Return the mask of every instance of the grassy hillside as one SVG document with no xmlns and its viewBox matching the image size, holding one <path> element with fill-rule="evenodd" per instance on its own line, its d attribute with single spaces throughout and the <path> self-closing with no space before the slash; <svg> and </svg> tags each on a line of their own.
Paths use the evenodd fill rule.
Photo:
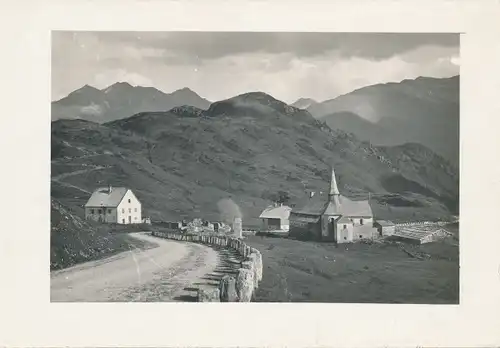
<svg viewBox="0 0 500 348">
<path fill-rule="evenodd" d="M 258 224 L 258 214 L 269 204 L 271 194 L 280 190 L 288 192 L 293 203 L 305 198 L 305 190 L 327 191 L 330 173 L 328 167 L 335 165 L 341 193 L 355 199 L 368 198 L 368 191 L 372 192 L 372 207 L 378 218 L 398 220 L 445 217 L 456 212 L 458 197 L 458 174 L 454 166 L 425 147 L 415 144 L 408 144 L 395 147 L 376 147 L 342 131 L 334 131 L 305 111 L 287 105 L 263 93 L 249 93 L 213 104 L 206 111 L 191 107 L 179 107 L 166 112 L 146 112 L 103 125 L 81 120 L 60 120 L 52 123 L 52 197 L 75 209 L 84 204 L 90 193 L 98 186 L 109 184 L 130 187 L 142 202 L 145 213 L 155 219 L 203 218 L 217 220 L 222 216 L 216 202 L 229 197 L 241 208 L 244 224 Z"/>
<path fill-rule="evenodd" d="M 110 233 L 109 226 L 104 226 L 91 223 L 82 219 L 81 215 L 52 198 L 51 203 L 51 234 L 50 269 L 54 270 L 68 267 L 83 262 L 103 258 L 122 251 L 127 251 L 134 248 L 147 248 L 155 246 L 130 237 L 125 234 L 120 234 Z"/>
<path fill-rule="evenodd" d="M 259 249 L 263 257 L 263 279 L 256 294 L 255 302 L 328 302 L 351 303 L 407 303 L 430 304 L 457 304 L 459 300 L 459 277 L 458 246 L 446 241 L 420 245 L 404 245 L 414 253 L 427 256 L 424 260 L 410 257 L 395 244 L 344 244 L 337 247 L 329 243 L 304 242 L 288 239 L 255 237 L 247 237 L 246 243 Z"/>
</svg>

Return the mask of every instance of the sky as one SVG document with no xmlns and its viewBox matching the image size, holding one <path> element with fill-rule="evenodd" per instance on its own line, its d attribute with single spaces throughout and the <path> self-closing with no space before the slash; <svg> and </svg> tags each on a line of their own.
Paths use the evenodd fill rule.
<svg viewBox="0 0 500 348">
<path fill-rule="evenodd" d="M 318 101 L 328 100 L 362 87 L 379 83 L 396 82 L 421 76 L 434 77 L 449 77 L 459 74 L 459 34 L 315 33 L 214 32 L 82 32 L 54 31 L 52 35 L 52 100 L 57 100 L 87 84 L 101 89 L 117 82 L 156 88 L 168 93 L 187 87 L 210 101 L 223 100 L 239 94 L 255 91 L 265 92 L 280 100 L 291 103 L 300 98 L 312 98 Z"/>
</svg>

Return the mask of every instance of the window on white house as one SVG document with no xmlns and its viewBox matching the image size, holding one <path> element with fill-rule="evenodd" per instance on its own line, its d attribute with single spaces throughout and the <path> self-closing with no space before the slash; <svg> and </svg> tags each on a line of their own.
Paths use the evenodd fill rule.
<svg viewBox="0 0 500 348">
<path fill-rule="evenodd" d="M 348 238 L 344 236 L 344 240 L 346 240 Z"/>
<path fill-rule="evenodd" d="M 364 237 L 361 235 L 359 235 L 359 238 L 362 239 Z"/>
<path fill-rule="evenodd" d="M 344 223 L 343 228 L 346 229 L 346 225 Z"/>
<path fill-rule="evenodd" d="M 94 209 L 92 209 L 90 210 L 91 214 L 94 214 Z"/>
<path fill-rule="evenodd" d="M 100 208 L 98 211 L 99 214 L 102 214 L 102 210 Z"/>
<path fill-rule="evenodd" d="M 131 203 L 131 199 L 128 199 L 128 203 Z"/>
<path fill-rule="evenodd" d="M 125 209 L 123 207 L 122 209 L 122 213 L 125 213 Z"/>
<path fill-rule="evenodd" d="M 111 209 L 108 209 L 108 214 L 111 214 Z"/>
<path fill-rule="evenodd" d="M 131 208 L 128 209 L 129 213 L 131 213 Z"/>
<path fill-rule="evenodd" d="M 360 224 L 363 225 L 364 224 L 363 219 L 360 219 Z"/>
<path fill-rule="evenodd" d="M 137 212 L 137 208 L 135 208 L 134 211 Z"/>
</svg>

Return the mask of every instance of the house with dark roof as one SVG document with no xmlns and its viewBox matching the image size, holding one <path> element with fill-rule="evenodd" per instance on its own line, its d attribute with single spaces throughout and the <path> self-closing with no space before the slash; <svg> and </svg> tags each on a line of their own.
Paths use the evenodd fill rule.
<svg viewBox="0 0 500 348">
<path fill-rule="evenodd" d="M 133 224 L 140 223 L 142 222 L 142 216 L 141 203 L 130 189 L 123 187 L 114 187 L 110 186 L 106 188 L 99 188 L 94 191 L 84 207 L 85 211 L 85 218 L 91 220 L 104 223 Z"/>
<path fill-rule="evenodd" d="M 291 208 L 287 206 L 282 204 L 276 203 L 265 208 L 262 212 L 259 217 L 262 221 L 262 227 L 264 231 L 275 232 L 289 232 L 289 219 Z"/>
<path fill-rule="evenodd" d="M 373 226 L 373 215 L 372 210 L 368 201 L 355 201 L 341 195 L 338 189 L 334 169 L 332 168 L 330 187 L 329 194 L 311 192 L 309 196 L 304 201 L 293 208 L 290 214 L 290 236 L 300 237 L 319 240 L 332 241 L 339 243 L 351 242 L 359 239 L 372 238 L 377 235 L 377 231 Z"/>
</svg>

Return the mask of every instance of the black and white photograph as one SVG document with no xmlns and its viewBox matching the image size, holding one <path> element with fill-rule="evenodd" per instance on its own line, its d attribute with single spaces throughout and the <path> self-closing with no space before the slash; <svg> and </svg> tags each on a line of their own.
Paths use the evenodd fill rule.
<svg viewBox="0 0 500 348">
<path fill-rule="evenodd" d="M 407 304 L 460 304 L 459 230 L 460 94 L 460 34 L 456 33 L 129 31 L 51 31 L 50 237 L 50 302 L 292 302 Z"/>
</svg>

